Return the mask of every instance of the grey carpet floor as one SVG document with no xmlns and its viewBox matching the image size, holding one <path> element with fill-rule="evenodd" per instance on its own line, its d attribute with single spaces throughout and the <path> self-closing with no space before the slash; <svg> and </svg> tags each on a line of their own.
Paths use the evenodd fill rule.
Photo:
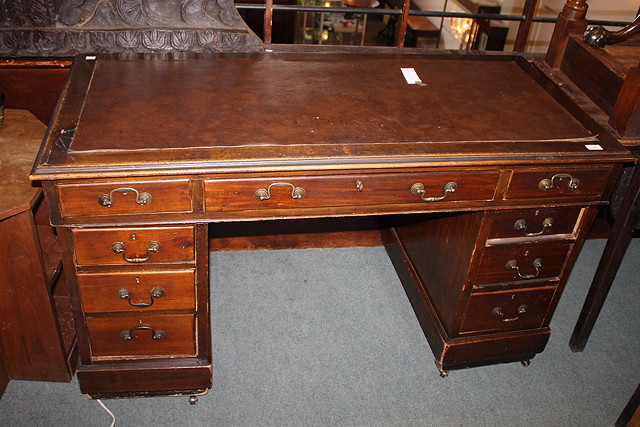
<svg viewBox="0 0 640 427">
<path fill-rule="evenodd" d="M 534 358 L 528 369 L 516 363 L 453 371 L 447 379 L 439 376 L 430 350 L 383 247 L 365 248 L 211 253 L 211 300 L 214 365 L 213 389 L 193 406 L 184 398 L 152 398 L 103 401 L 117 416 L 117 426 L 489 426 L 498 425 L 539 426 L 612 426 L 640 381 L 640 325 L 639 321 L 640 283 L 638 268 L 640 240 L 634 239 L 584 353 L 571 353 L 567 344 L 605 242 L 589 240 L 580 256 L 552 322 L 552 336 L 545 351 Z M 111 419 L 98 404 L 79 393 L 75 379 L 70 384 L 21 381 L 12 381 L 0 402 L 0 426 L 108 426 Z"/>
</svg>

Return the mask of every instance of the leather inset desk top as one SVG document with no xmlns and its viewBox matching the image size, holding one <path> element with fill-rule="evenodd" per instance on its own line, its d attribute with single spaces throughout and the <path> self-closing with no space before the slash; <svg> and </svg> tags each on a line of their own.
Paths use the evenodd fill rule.
<svg viewBox="0 0 640 427">
<path fill-rule="evenodd" d="M 372 169 L 406 167 L 458 167 L 552 163 L 562 158 L 577 162 L 629 157 L 627 152 L 530 63 L 518 55 L 475 55 L 462 52 L 430 55 L 309 53 L 226 54 L 186 59 L 137 59 L 102 56 L 76 59 L 55 121 L 51 126 L 31 179 L 49 179 L 80 174 L 85 177 L 162 175 L 268 171 Z M 400 68 L 414 68 L 424 85 L 408 85 Z"/>
<path fill-rule="evenodd" d="M 339 144 L 377 144 L 405 142 L 479 141 L 532 141 L 590 137 L 590 133 L 569 114 L 515 62 L 502 60 L 482 61 L 420 58 L 416 56 L 357 58 L 338 56 L 301 59 L 264 55 L 216 60 L 149 61 L 97 61 L 86 100 L 70 151 L 163 149 L 170 148 Z M 413 67 L 427 86 L 408 85 L 401 72 L 402 67 Z"/>
</svg>

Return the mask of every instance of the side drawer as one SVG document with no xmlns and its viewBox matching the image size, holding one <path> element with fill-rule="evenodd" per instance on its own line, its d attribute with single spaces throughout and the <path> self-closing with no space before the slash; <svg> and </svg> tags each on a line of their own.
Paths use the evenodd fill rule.
<svg viewBox="0 0 640 427">
<path fill-rule="evenodd" d="M 119 272 L 101 273 L 83 273 L 76 275 L 84 311 L 88 313 L 113 312 L 125 312 L 135 310 L 182 310 L 187 309 L 193 311 L 195 307 L 194 283 L 195 275 L 193 270 L 181 270 L 177 271 L 161 271 L 126 273 Z"/>
<path fill-rule="evenodd" d="M 534 209 L 514 211 L 496 212 L 492 214 L 491 228 L 487 239 L 511 239 L 516 238 L 525 239 L 530 239 L 564 235 L 574 239 L 582 208 L 541 208 L 539 209 Z"/>
<path fill-rule="evenodd" d="M 205 180 L 205 199 L 207 211 L 222 211 L 284 209 L 299 209 L 329 207 L 396 204 L 417 204 L 425 207 L 458 202 L 493 199 L 498 178 L 498 171 L 477 172 L 407 173 L 355 175 L 281 177 L 229 180 Z"/>
<path fill-rule="evenodd" d="M 502 292 L 473 293 L 461 329 L 460 333 L 475 333 L 495 331 L 505 331 L 531 329 L 541 327 L 556 289 L 555 287 L 547 287 L 534 290 L 521 290 Z"/>
<path fill-rule="evenodd" d="M 476 287 L 482 287 L 496 283 L 515 282 L 543 282 L 558 279 L 563 271 L 567 256 L 572 245 L 572 243 L 550 242 L 543 244 L 511 245 L 502 245 L 485 248 L 481 258 L 479 270 L 476 279 Z"/>
<path fill-rule="evenodd" d="M 191 314 L 173 314 L 169 315 L 152 315 L 124 317 L 87 317 L 86 321 L 88 328 L 92 357 L 117 359 L 126 356 L 146 357 L 144 356 L 189 357 L 195 356 L 195 316 Z"/>
<path fill-rule="evenodd" d="M 190 183 L 186 178 L 181 180 L 143 181 L 122 181 L 74 184 L 61 184 L 57 186 L 60 198 L 61 212 L 63 216 L 99 216 L 125 214 L 140 214 L 178 212 L 188 212 L 192 210 Z"/>
<path fill-rule="evenodd" d="M 76 264 L 81 265 L 136 265 L 152 263 L 173 262 L 194 262 L 194 226 L 179 226 L 175 227 L 116 228 L 73 229 L 72 233 L 76 254 Z"/>
<path fill-rule="evenodd" d="M 546 168 L 515 170 L 504 199 L 534 199 L 541 198 L 559 200 L 566 198 L 574 198 L 588 200 L 599 200 L 607 186 L 612 169 L 611 167 L 583 167 L 579 168 L 566 168 L 552 169 Z"/>
</svg>

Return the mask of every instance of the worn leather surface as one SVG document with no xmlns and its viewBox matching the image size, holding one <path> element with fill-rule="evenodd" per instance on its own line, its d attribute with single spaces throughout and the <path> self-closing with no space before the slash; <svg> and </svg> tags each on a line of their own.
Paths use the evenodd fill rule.
<svg viewBox="0 0 640 427">
<path fill-rule="evenodd" d="M 168 60 L 101 60 L 97 62 L 76 134 L 69 151 L 116 150 L 237 146 L 345 144 L 378 144 L 405 142 L 480 141 L 534 141 L 589 137 L 589 133 L 517 64 L 509 60 L 477 60 L 386 55 L 355 58 L 351 55 L 282 56 L 264 54 L 212 59 Z M 425 85 L 408 85 L 400 70 L 403 66 L 414 68 Z"/>
</svg>

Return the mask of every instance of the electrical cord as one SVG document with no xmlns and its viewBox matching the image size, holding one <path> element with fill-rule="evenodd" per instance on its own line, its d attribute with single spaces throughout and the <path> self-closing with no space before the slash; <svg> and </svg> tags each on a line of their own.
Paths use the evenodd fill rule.
<svg viewBox="0 0 640 427">
<path fill-rule="evenodd" d="M 115 416 L 109 408 L 107 408 L 105 404 L 99 399 L 96 399 L 97 403 L 111 416 L 112 420 L 110 427 L 114 427 L 116 423 L 116 418 Z"/>
</svg>

